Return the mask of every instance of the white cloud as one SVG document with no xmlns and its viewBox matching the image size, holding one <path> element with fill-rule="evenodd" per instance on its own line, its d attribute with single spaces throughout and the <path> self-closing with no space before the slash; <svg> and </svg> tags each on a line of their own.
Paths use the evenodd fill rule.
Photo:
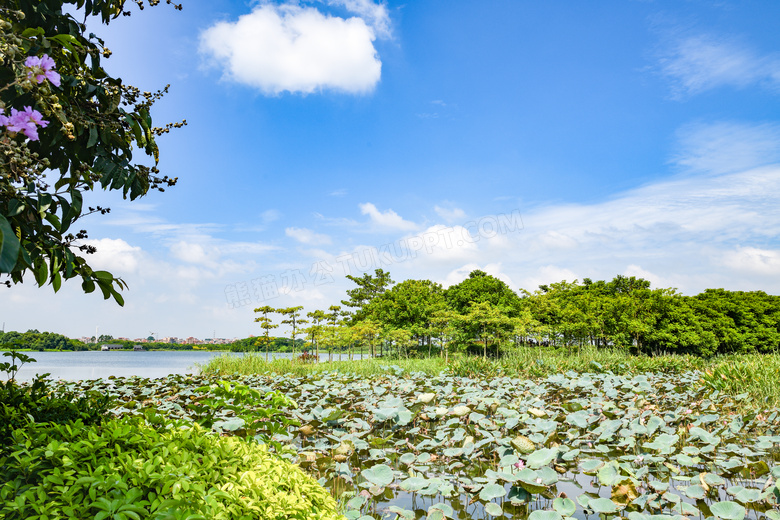
<svg viewBox="0 0 780 520">
<path fill-rule="evenodd" d="M 442 218 L 448 223 L 452 223 L 456 221 L 463 221 L 466 217 L 466 213 L 462 209 L 454 207 L 448 208 L 441 207 L 437 205 L 434 207 L 434 211 Z"/>
<path fill-rule="evenodd" d="M 223 78 L 257 88 L 266 94 L 278 94 L 286 91 L 306 94 L 329 89 L 350 93 L 366 93 L 373 90 L 381 77 L 381 63 L 373 44 L 376 37 L 375 30 L 359 17 L 341 18 L 324 14 L 314 8 L 288 4 L 281 5 L 261 4 L 250 13 L 239 17 L 235 22 L 219 22 L 201 33 L 201 52 L 223 67 Z M 341 2 L 366 16 L 372 15 L 371 23 L 383 25 L 379 13 L 371 10 L 368 2 L 353 0 Z"/>
<path fill-rule="evenodd" d="M 670 47 L 667 53 L 660 61 L 660 72 L 672 80 L 675 95 L 694 94 L 722 86 L 729 86 L 741 88 L 754 84 L 766 84 L 773 88 L 780 86 L 780 58 L 776 55 L 761 55 L 745 45 L 707 35 L 679 38 Z"/>
<path fill-rule="evenodd" d="M 560 282 L 564 280 L 571 283 L 578 279 L 581 283 L 582 279 L 576 275 L 573 271 L 567 268 L 554 265 L 544 265 L 537 268 L 533 274 L 524 278 L 522 281 L 521 287 L 531 292 L 536 291 L 540 285 L 545 285 Z M 513 289 L 517 289 L 515 286 Z"/>
<path fill-rule="evenodd" d="M 289 227 L 284 230 L 286 235 L 301 243 L 311 245 L 325 245 L 331 243 L 331 239 L 328 235 L 318 234 L 306 228 L 301 228 Z"/>
<path fill-rule="evenodd" d="M 697 123 L 686 125 L 677 132 L 679 151 L 674 159 L 675 163 L 687 170 L 699 173 L 703 172 L 715 174 L 744 170 L 780 161 L 780 125 L 767 123 L 755 125 L 733 122 L 717 122 L 708 124 Z"/>
<path fill-rule="evenodd" d="M 770 250 L 753 247 L 740 247 L 735 250 L 726 252 L 723 259 L 726 265 L 740 272 L 769 276 L 775 279 L 780 279 L 780 250 Z"/>
<path fill-rule="evenodd" d="M 381 228 L 389 230 L 411 230 L 416 229 L 417 225 L 412 222 L 405 220 L 394 211 L 390 209 L 384 212 L 379 211 L 373 203 L 363 203 L 358 205 L 363 215 L 368 215 L 372 223 Z"/>
<path fill-rule="evenodd" d="M 376 3 L 371 0 L 327 0 L 327 4 L 341 6 L 365 20 L 374 30 L 379 37 L 387 38 L 391 36 L 391 24 L 389 14 L 385 5 Z"/>
<path fill-rule="evenodd" d="M 143 253 L 140 247 L 133 246 L 121 239 L 112 239 L 106 238 L 102 239 L 87 240 L 87 244 L 97 247 L 96 253 L 87 256 L 88 263 L 96 270 L 106 270 L 119 277 L 127 276 L 138 272 L 139 265 L 143 262 Z"/>
</svg>

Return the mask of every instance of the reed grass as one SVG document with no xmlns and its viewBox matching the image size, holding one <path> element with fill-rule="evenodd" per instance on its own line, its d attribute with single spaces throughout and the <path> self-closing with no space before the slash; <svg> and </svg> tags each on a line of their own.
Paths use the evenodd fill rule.
<svg viewBox="0 0 780 520">
<path fill-rule="evenodd" d="M 673 374 L 697 370 L 701 372 L 700 387 L 734 396 L 746 394 L 745 405 L 765 409 L 780 406 L 780 354 L 747 354 L 720 356 L 708 359 L 684 355 L 634 356 L 619 350 L 587 348 L 570 352 L 564 349 L 519 348 L 503 350 L 500 359 L 484 359 L 477 356 L 451 355 L 448 364 L 442 357 L 422 358 L 368 358 L 360 360 L 307 363 L 281 358 L 266 362 L 263 354 L 247 353 L 241 357 L 226 355 L 213 358 L 206 364 L 199 367 L 203 374 L 220 376 L 274 373 L 301 376 L 329 371 L 354 374 L 364 377 L 378 377 L 388 373 L 388 367 L 396 366 L 407 372 L 420 372 L 433 376 L 445 371 L 453 375 L 485 379 L 504 376 L 537 379 L 560 373 L 610 372 L 620 375 L 663 372 Z"/>
</svg>

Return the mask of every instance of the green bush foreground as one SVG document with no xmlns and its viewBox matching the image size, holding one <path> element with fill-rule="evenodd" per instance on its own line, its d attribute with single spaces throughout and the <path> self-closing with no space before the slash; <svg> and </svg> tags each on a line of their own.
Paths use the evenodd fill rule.
<svg viewBox="0 0 780 520">
<path fill-rule="evenodd" d="M 246 520 L 340 519 L 335 501 L 328 492 L 298 467 L 268 452 L 265 445 L 238 437 L 217 436 L 197 423 L 166 420 L 158 415 L 112 418 L 106 416 L 110 400 L 108 395 L 92 392 L 80 397 L 54 388 L 44 377 L 37 378 L 29 385 L 17 385 L 13 379 L 21 365 L 35 360 L 17 352 L 6 352 L 11 362 L 0 362 L 0 372 L 6 372 L 8 380 L 0 383 L 0 518 L 7 520 L 105 519 L 116 520 Z M 274 408 L 275 396 L 271 395 L 268 401 Z M 206 427 L 213 421 L 207 412 Z M 262 396 L 248 393 L 260 402 Z"/>
<path fill-rule="evenodd" d="M 130 520 L 151 519 L 231 519 L 339 519 L 336 503 L 327 491 L 296 467 L 267 452 L 265 446 L 235 437 L 224 437 L 208 434 L 198 426 L 158 430 L 135 418 L 106 419 L 101 425 L 86 425 L 80 421 L 57 424 L 31 424 L 14 432 L 11 444 L 0 461 L 0 481 L 5 482 L 0 489 L 0 517 L 7 520 L 57 518 Z"/>
</svg>

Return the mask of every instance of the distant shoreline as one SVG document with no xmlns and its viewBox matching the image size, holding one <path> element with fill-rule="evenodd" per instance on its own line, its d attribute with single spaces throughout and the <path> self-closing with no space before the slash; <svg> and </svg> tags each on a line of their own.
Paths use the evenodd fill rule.
<svg viewBox="0 0 780 520">
<path fill-rule="evenodd" d="M 140 351 L 135 351 L 131 348 L 127 349 L 113 349 L 104 351 L 100 349 L 76 350 L 62 349 L 47 349 L 41 350 L 25 348 L 27 349 L 8 349 L 0 348 L 0 352 L 9 352 L 13 351 L 18 352 L 63 352 L 61 353 L 70 352 L 138 352 Z M 190 350 L 180 349 L 160 349 L 156 348 L 154 349 L 143 349 L 144 352 L 154 352 L 158 351 L 163 352 L 185 352 L 189 353 L 194 352 L 220 352 L 231 353 L 231 350 L 225 350 L 195 349 Z"/>
</svg>

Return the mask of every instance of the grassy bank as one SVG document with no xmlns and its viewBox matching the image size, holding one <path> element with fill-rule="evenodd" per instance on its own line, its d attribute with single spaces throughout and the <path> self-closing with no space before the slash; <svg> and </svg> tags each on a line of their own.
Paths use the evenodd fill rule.
<svg viewBox="0 0 780 520">
<path fill-rule="evenodd" d="M 601 373 L 610 372 L 621 375 L 645 373 L 684 373 L 695 369 L 701 373 L 698 385 L 733 396 L 747 394 L 747 401 L 761 408 L 780 406 L 780 354 L 762 355 L 758 354 L 722 356 L 706 359 L 690 356 L 633 356 L 621 351 L 588 349 L 569 352 L 563 349 L 514 349 L 504 352 L 502 358 L 485 360 L 476 356 L 453 355 L 447 364 L 442 357 L 404 359 L 388 358 L 377 358 L 354 361 L 341 361 L 314 363 L 303 363 L 288 359 L 277 359 L 267 362 L 262 354 L 248 353 L 243 356 L 219 356 L 200 367 L 202 373 L 216 375 L 251 375 L 269 373 L 303 375 L 332 371 L 370 377 L 387 373 L 387 366 L 396 366 L 407 372 L 421 372 L 428 375 L 436 375 L 445 370 L 454 375 L 478 378 L 490 378 L 503 376 L 538 379 L 571 371 L 578 373 L 592 372 Z"/>
</svg>

